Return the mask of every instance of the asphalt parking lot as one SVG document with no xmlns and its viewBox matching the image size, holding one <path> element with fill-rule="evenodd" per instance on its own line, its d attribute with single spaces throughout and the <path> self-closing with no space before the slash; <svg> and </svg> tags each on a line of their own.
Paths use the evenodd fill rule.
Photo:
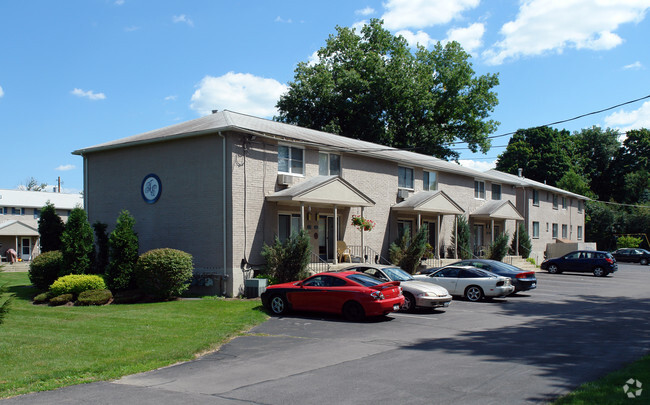
<svg viewBox="0 0 650 405">
<path fill-rule="evenodd" d="M 544 403 L 639 358 L 650 351 L 650 303 L 648 291 L 650 284 L 650 267 L 633 264 L 619 264 L 619 271 L 610 277 L 598 278 L 588 274 L 568 273 L 557 275 L 537 273 L 539 288 L 507 298 L 475 303 L 455 299 L 448 309 L 407 314 L 398 313 L 360 323 L 345 322 L 342 318 L 317 314 L 297 314 L 271 319 L 213 353 L 194 361 L 113 381 L 82 385 L 0 401 L 4 404 L 117 404 L 296 404 L 329 403 L 354 404 L 400 403 L 411 404 L 503 404 Z"/>
</svg>

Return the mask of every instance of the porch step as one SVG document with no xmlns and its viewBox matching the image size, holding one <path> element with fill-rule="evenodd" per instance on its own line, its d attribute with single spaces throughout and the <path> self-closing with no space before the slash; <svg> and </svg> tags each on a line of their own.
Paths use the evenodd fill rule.
<svg viewBox="0 0 650 405">
<path fill-rule="evenodd" d="M 29 263 L 31 262 L 27 262 L 23 261 L 24 262 L 17 262 L 12 264 L 7 262 L 4 262 L 0 263 L 1 267 L 2 265 L 1 271 L 8 272 L 27 272 L 29 269 Z"/>
</svg>

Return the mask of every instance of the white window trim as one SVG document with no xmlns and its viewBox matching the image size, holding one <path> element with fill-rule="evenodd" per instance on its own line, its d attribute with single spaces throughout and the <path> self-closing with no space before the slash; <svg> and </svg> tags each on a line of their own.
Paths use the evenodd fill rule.
<svg viewBox="0 0 650 405">
<path fill-rule="evenodd" d="M 427 170 L 423 170 L 423 190 L 425 191 L 437 191 L 438 189 L 438 172 L 436 171 Z M 425 173 L 429 173 L 429 179 L 431 174 L 434 174 L 436 178 L 435 184 L 435 188 L 432 190 L 429 188 L 430 189 L 425 189 L 424 179 L 424 175 Z"/>
<path fill-rule="evenodd" d="M 305 177 L 305 170 L 306 172 L 305 163 L 305 149 L 303 146 L 284 143 L 278 143 L 278 156 L 279 154 L 279 147 L 285 147 L 289 148 L 290 154 L 292 148 L 299 149 L 303 151 L 302 156 L 302 173 L 296 173 L 280 171 L 279 162 L 278 163 L 278 174 L 282 174 L 299 177 Z M 291 169 L 291 155 L 290 157 L 289 171 Z"/>
<path fill-rule="evenodd" d="M 540 223 L 537 221 L 533 221 L 531 226 L 532 230 L 531 234 L 533 239 L 539 239 L 540 237 Z M 535 224 L 537 224 L 537 234 L 535 237 Z"/>
<path fill-rule="evenodd" d="M 327 175 L 332 175 L 331 172 L 331 163 L 330 156 L 333 155 L 339 156 L 339 176 L 343 176 L 343 170 L 341 162 L 342 162 L 342 155 L 338 153 L 334 153 L 326 151 L 319 150 L 319 173 L 320 171 L 320 154 L 328 155 L 327 156 Z M 303 153 L 303 164 L 304 162 L 304 151 Z"/>
<path fill-rule="evenodd" d="M 532 189 L 533 193 L 533 194 L 531 197 L 532 201 L 532 205 L 536 207 L 539 207 L 540 205 L 540 201 L 539 190 Z M 535 193 L 537 193 L 537 202 L 535 202 L 535 198 L 534 197 Z"/>
<path fill-rule="evenodd" d="M 476 200 L 480 200 L 484 201 L 486 198 L 486 189 L 485 182 L 484 180 L 474 179 L 474 185 L 473 189 L 474 193 L 474 197 Z M 476 182 L 484 184 L 483 185 L 483 195 L 482 197 L 478 196 L 477 197 Z"/>
</svg>

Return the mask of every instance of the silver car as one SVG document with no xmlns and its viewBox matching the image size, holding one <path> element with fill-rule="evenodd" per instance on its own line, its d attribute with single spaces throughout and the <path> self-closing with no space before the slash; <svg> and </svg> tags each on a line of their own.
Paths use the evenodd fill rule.
<svg viewBox="0 0 650 405">
<path fill-rule="evenodd" d="M 487 297 L 504 297 L 514 292 L 514 287 L 511 283 L 510 278 L 497 275 L 487 271 L 470 266 L 461 266 L 449 265 L 427 275 L 416 275 L 415 279 L 431 283 L 442 286 L 448 290 L 452 295 L 462 296 L 466 298 L 470 301 L 477 301 Z"/>
<path fill-rule="evenodd" d="M 401 309 L 407 312 L 413 312 L 416 307 L 429 308 L 446 307 L 450 304 L 452 297 L 446 289 L 440 286 L 416 280 L 409 274 L 400 268 L 395 266 L 364 264 L 360 264 L 345 269 L 345 271 L 359 271 L 377 278 L 383 281 L 399 281 L 402 288 L 405 301 Z"/>
</svg>

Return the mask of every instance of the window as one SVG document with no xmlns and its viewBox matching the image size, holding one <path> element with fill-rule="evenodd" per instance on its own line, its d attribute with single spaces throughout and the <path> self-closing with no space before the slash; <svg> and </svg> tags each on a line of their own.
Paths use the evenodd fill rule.
<svg viewBox="0 0 650 405">
<path fill-rule="evenodd" d="M 532 235 L 534 239 L 538 239 L 539 237 L 539 222 L 533 222 L 532 225 Z"/>
<path fill-rule="evenodd" d="M 437 190 L 437 173 L 435 172 L 424 171 L 423 178 L 423 190 L 428 191 L 432 191 Z"/>
<path fill-rule="evenodd" d="M 340 155 L 320 152 L 319 155 L 319 175 L 340 175 L 341 171 L 340 162 Z"/>
<path fill-rule="evenodd" d="M 563 196 L 561 199 L 562 201 L 562 209 L 565 210 L 567 209 L 567 198 Z"/>
<path fill-rule="evenodd" d="M 302 175 L 304 171 L 303 170 L 303 149 L 281 145 L 278 145 L 278 172 L 283 173 L 298 174 Z"/>
<path fill-rule="evenodd" d="M 12 215 L 24 215 L 24 208 L 14 208 L 16 207 L 12 208 Z"/>
<path fill-rule="evenodd" d="M 562 227 L 562 237 L 563 239 L 567 239 L 568 237 L 568 228 L 566 224 L 563 224 Z"/>
<path fill-rule="evenodd" d="M 539 191 L 537 190 L 533 190 L 533 205 L 535 206 L 539 206 Z"/>
<path fill-rule="evenodd" d="M 278 237 L 282 243 L 293 233 L 298 233 L 300 230 L 300 214 L 279 214 L 278 227 Z"/>
<path fill-rule="evenodd" d="M 475 190 L 475 198 L 478 199 L 485 199 L 485 182 L 481 181 L 475 180 L 474 184 Z"/>
<path fill-rule="evenodd" d="M 552 238 L 558 238 L 558 224 L 554 223 L 552 225 Z"/>
<path fill-rule="evenodd" d="M 33 213 L 34 220 L 35 219 L 39 219 L 40 217 L 40 209 L 34 208 Z"/>
<path fill-rule="evenodd" d="M 578 213 L 582 213 L 583 209 L 583 205 L 581 200 L 578 200 Z"/>
<path fill-rule="evenodd" d="M 577 226 L 577 238 L 578 240 L 582 240 L 583 228 L 582 226 Z"/>
<path fill-rule="evenodd" d="M 491 185 L 492 191 L 492 200 L 501 200 L 501 185 L 499 184 L 493 184 Z"/>
<path fill-rule="evenodd" d="M 558 196 L 555 194 L 554 193 L 552 197 L 553 199 L 553 209 L 558 209 Z"/>
<path fill-rule="evenodd" d="M 400 188 L 413 189 L 413 169 L 399 166 L 398 169 L 398 187 Z"/>
<path fill-rule="evenodd" d="M 0 215 L 6 215 L 7 213 L 7 208 L 5 207 L 0 207 Z"/>
</svg>

